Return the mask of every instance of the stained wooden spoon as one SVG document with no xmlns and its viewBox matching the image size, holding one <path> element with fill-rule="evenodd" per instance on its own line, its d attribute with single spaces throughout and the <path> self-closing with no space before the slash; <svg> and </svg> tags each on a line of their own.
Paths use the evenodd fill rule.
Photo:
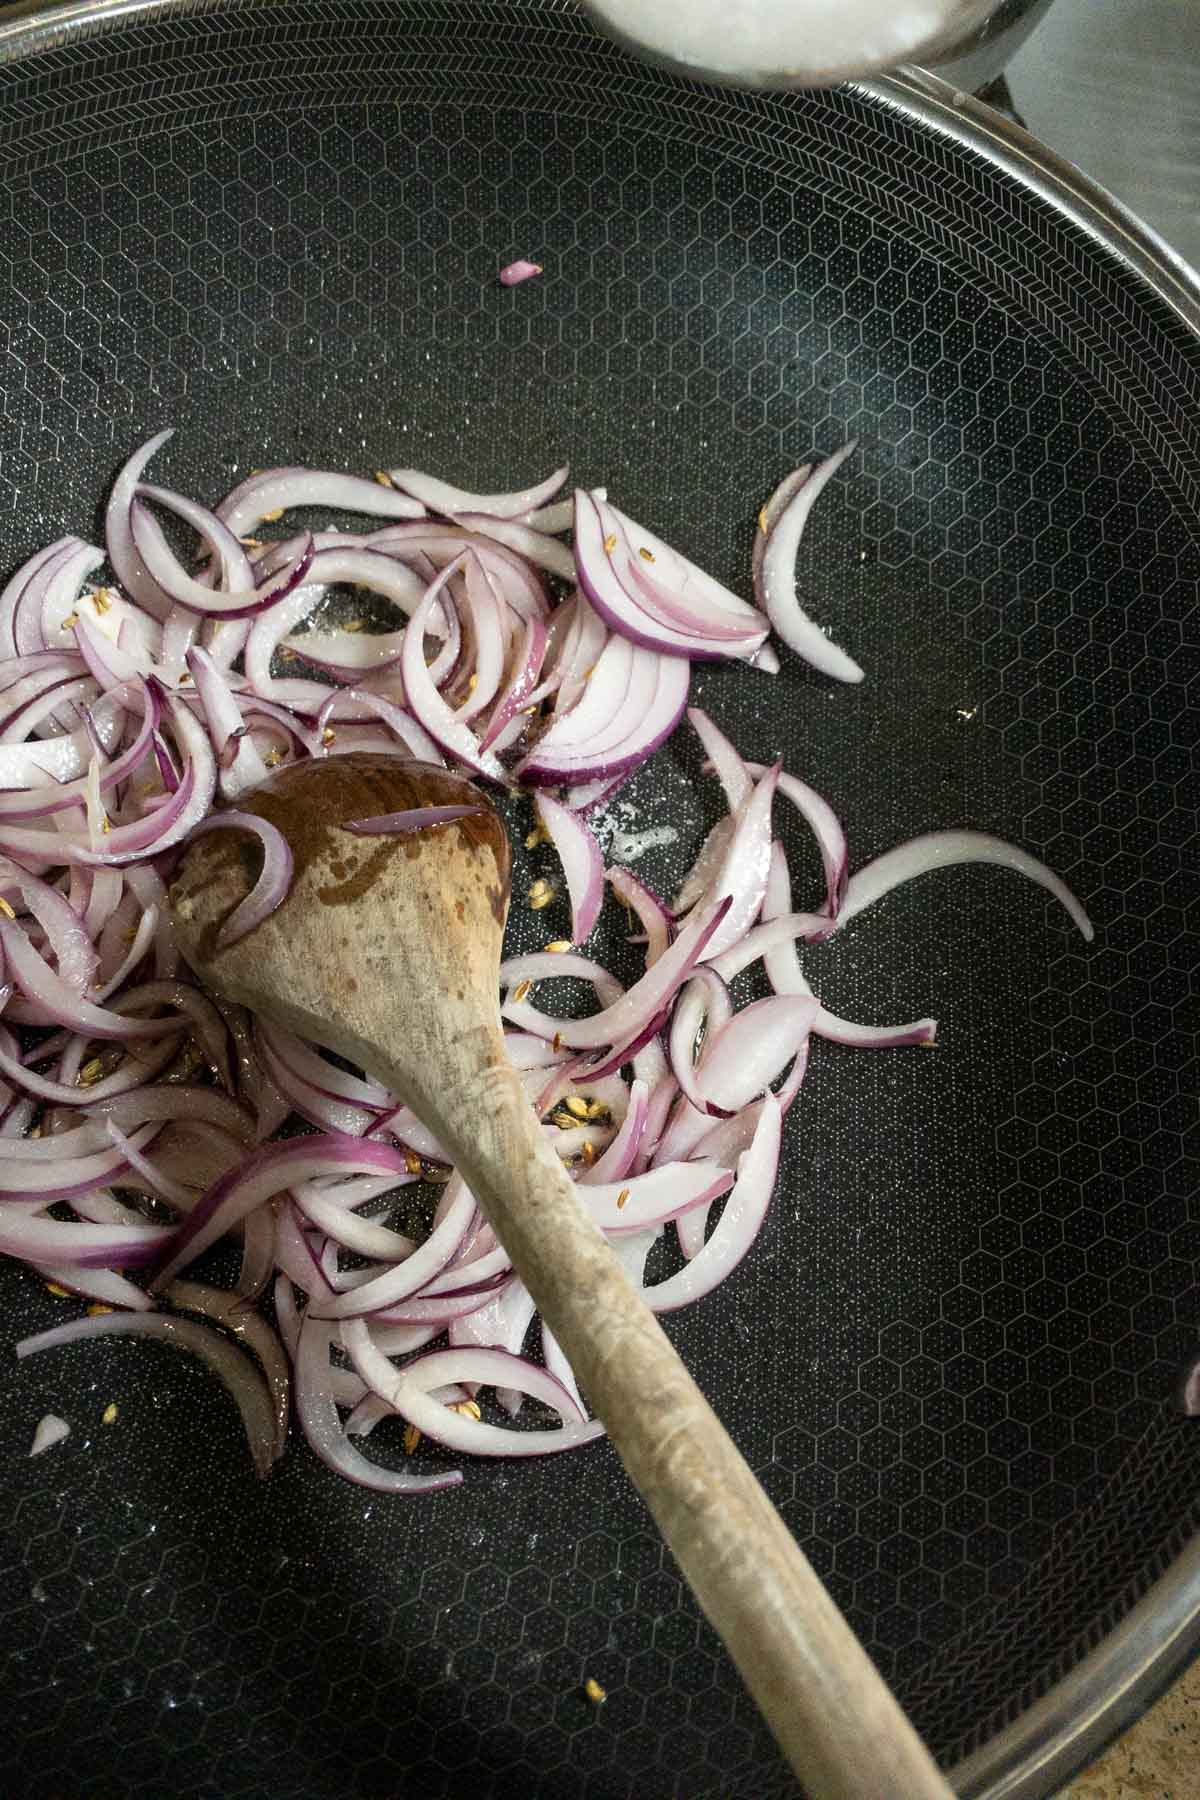
<svg viewBox="0 0 1200 1800">
<path fill-rule="evenodd" d="M 216 948 L 220 927 L 256 880 L 261 849 L 243 833 L 214 831 L 188 848 L 170 893 L 180 948 L 201 979 L 217 993 L 353 1061 L 411 1105 L 449 1151 L 558 1340 L 687 1579 L 803 1784 L 821 1800 L 947 1800 L 950 1788 L 652 1315 L 628 1282 L 542 1133 L 504 1050 L 496 976 L 509 897 L 510 851 L 503 823 L 468 780 L 427 765 L 378 754 L 356 753 L 289 766 L 237 804 L 279 826 L 294 852 L 294 880 L 286 902 L 250 934 L 224 950 Z M 343 829 L 349 821 L 467 800 L 486 809 L 473 817 L 403 835 L 358 836 Z"/>
</svg>

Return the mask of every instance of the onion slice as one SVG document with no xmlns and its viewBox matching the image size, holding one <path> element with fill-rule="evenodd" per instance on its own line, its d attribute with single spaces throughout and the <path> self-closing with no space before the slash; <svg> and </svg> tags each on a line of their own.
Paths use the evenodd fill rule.
<svg viewBox="0 0 1200 1800">
<path fill-rule="evenodd" d="M 463 805 L 445 805 L 409 809 L 369 818 L 346 822 L 341 828 L 359 835 L 383 835 L 402 834 L 442 826 L 466 818 L 485 815 L 487 809 L 481 806 Z"/>
<path fill-rule="evenodd" d="M 702 955 L 730 908 L 730 900 L 723 897 L 694 917 L 675 942 L 632 988 L 597 1014 L 585 1019 L 548 1018 L 535 1014 L 547 1036 L 572 1049 L 598 1048 L 627 1042 L 658 1017 Z"/>
<path fill-rule="evenodd" d="M 1060 903 L 1087 943 L 1094 939 L 1095 930 L 1083 906 L 1063 881 L 1045 864 L 1018 846 L 991 835 L 965 830 L 945 830 L 924 834 L 891 849 L 855 873 L 849 881 L 837 923 L 841 927 L 893 889 L 927 872 L 963 863 L 992 864 L 1012 870 L 1049 892 Z"/>
<path fill-rule="evenodd" d="M 39 1455 L 67 1437 L 70 1433 L 70 1425 L 64 1418 L 48 1412 L 38 1423 L 29 1452 L 31 1458 Z"/>
<path fill-rule="evenodd" d="M 131 1335 L 157 1338 L 198 1356 L 224 1385 L 238 1406 L 256 1472 L 263 1478 L 269 1473 L 276 1454 L 277 1430 L 271 1398 L 264 1380 L 248 1357 L 215 1330 L 194 1321 L 152 1313 L 113 1313 L 77 1320 L 27 1337 L 16 1344 L 16 1355 L 20 1360 L 46 1349 L 104 1336 Z"/>
<path fill-rule="evenodd" d="M 285 1451 L 290 1413 L 291 1374 L 288 1361 L 277 1335 L 259 1314 L 246 1306 L 244 1296 L 201 1284 L 178 1280 L 167 1290 L 164 1297 L 173 1307 L 183 1311 L 197 1311 L 229 1332 L 256 1357 L 272 1398 L 275 1416 L 274 1461 Z"/>
<path fill-rule="evenodd" d="M 400 468 L 388 471 L 393 488 L 418 500 L 431 511 L 448 516 L 464 513 L 480 513 L 496 518 L 518 519 L 553 499 L 567 479 L 568 468 L 564 465 L 544 480 L 524 490 L 488 494 L 472 493 L 417 470 Z"/>
<path fill-rule="evenodd" d="M 420 503 L 382 483 L 355 476 L 303 467 L 281 467 L 258 471 L 233 490 L 217 509 L 217 517 L 238 537 L 252 533 L 267 516 L 297 508 L 319 507 L 398 520 L 422 519 L 425 510 Z"/>
<path fill-rule="evenodd" d="M 764 645 L 768 622 L 693 564 L 650 533 L 592 494 L 579 490 L 575 494 L 574 559 L 581 588 L 604 623 L 636 645 L 671 656 L 700 660 L 740 657 L 748 660 Z M 660 572 L 654 584 L 640 571 L 642 562 Z"/>
<path fill-rule="evenodd" d="M 812 507 L 827 483 L 856 448 L 858 440 L 850 440 L 843 448 L 817 466 L 799 486 L 769 526 L 758 569 L 756 592 L 775 632 L 799 656 L 823 674 L 850 684 L 863 681 L 864 670 L 844 651 L 827 637 L 801 607 L 796 592 L 796 564 L 802 534 Z"/>
<path fill-rule="evenodd" d="M 659 1284 L 643 1289 L 643 1297 L 654 1313 L 668 1313 L 703 1297 L 731 1274 L 750 1249 L 766 1217 L 777 1176 L 781 1145 L 782 1114 L 775 1097 L 769 1094 L 763 1100 L 751 1144 L 738 1160 L 736 1179 L 714 1231 L 683 1268 Z"/>
<path fill-rule="evenodd" d="M 338 1372 L 331 1366 L 330 1355 L 338 1327 L 326 1324 L 306 1313 L 299 1330 L 295 1359 L 295 1390 L 297 1418 L 312 1449 L 328 1467 L 358 1485 L 393 1494 L 428 1493 L 460 1484 L 463 1476 L 456 1469 L 427 1474 L 411 1468 L 391 1470 L 372 1463 L 351 1443 L 338 1418 L 334 1383 Z"/>
<path fill-rule="evenodd" d="M 291 886 L 294 870 L 292 850 L 278 827 L 252 813 L 229 810 L 212 814 L 192 831 L 191 841 L 215 831 L 246 831 L 258 839 L 262 852 L 262 866 L 252 889 L 222 923 L 216 939 L 216 950 L 224 950 L 250 933 L 282 904 Z"/>
<path fill-rule="evenodd" d="M 446 566 L 431 584 L 411 620 L 402 645 L 401 668 L 409 703 L 420 724 L 441 748 L 478 773 L 499 784 L 507 784 L 508 774 L 491 751 L 483 750 L 468 724 L 457 717 L 435 686 L 425 660 L 423 644 L 436 605 L 453 576 L 465 568 L 466 557 L 464 553 Z"/>
<path fill-rule="evenodd" d="M 385 1396 L 406 1421 L 443 1446 L 469 1454 L 492 1456 L 536 1456 L 577 1448 L 605 1435 L 600 1421 L 580 1421 L 572 1396 L 552 1375 L 527 1360 L 498 1349 L 468 1347 L 428 1353 L 398 1372 L 373 1346 L 365 1326 L 343 1328 L 343 1342 L 360 1374 L 369 1367 L 375 1380 L 390 1390 Z M 501 1386 L 526 1393 L 559 1411 L 565 1421 L 560 1429 L 508 1431 L 454 1412 L 433 1397 L 433 1390 L 458 1381 Z"/>
<path fill-rule="evenodd" d="M 604 896 L 604 865 L 594 833 L 583 818 L 546 794 L 539 794 L 535 803 L 537 815 L 561 860 L 572 907 L 572 942 L 581 944 L 587 941 L 598 919 Z"/>
<path fill-rule="evenodd" d="M 776 763 L 758 781 L 736 816 L 719 871 L 707 892 L 707 900 L 729 900 L 727 912 L 706 946 L 705 958 L 708 962 L 737 943 L 756 921 L 762 905 L 770 869 L 772 839 L 771 812 L 781 768 Z"/>
</svg>

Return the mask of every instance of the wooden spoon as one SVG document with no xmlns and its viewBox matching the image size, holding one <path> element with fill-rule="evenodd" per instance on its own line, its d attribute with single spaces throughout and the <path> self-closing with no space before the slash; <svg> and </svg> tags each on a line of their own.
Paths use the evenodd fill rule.
<svg viewBox="0 0 1200 1800">
<path fill-rule="evenodd" d="M 294 852 L 294 879 L 288 898 L 263 924 L 226 950 L 215 947 L 221 924 L 254 884 L 262 851 L 243 833 L 214 831 L 188 848 L 170 894 L 181 951 L 212 990 L 350 1059 L 411 1105 L 449 1151 L 557 1338 L 673 1553 L 800 1779 L 820 1800 L 945 1800 L 951 1791 L 799 1547 L 583 1208 L 557 1155 L 547 1143 L 504 1051 L 497 974 L 510 888 L 510 851 L 503 823 L 465 777 L 382 754 L 355 753 L 291 765 L 237 803 L 280 827 Z M 398 835 L 361 837 L 341 829 L 348 821 L 467 800 L 486 809 L 454 823 Z"/>
</svg>

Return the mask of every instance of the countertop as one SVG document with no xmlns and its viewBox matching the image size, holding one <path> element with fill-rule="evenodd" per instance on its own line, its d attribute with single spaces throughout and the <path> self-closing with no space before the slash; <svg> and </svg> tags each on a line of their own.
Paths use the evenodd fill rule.
<svg viewBox="0 0 1200 1800">
<path fill-rule="evenodd" d="M 1195 1800 L 1200 1793 L 1200 1664 L 1194 1664 L 1166 1695 L 1098 1761 L 1089 1767 L 1058 1796 L 1056 1800 Z"/>
</svg>

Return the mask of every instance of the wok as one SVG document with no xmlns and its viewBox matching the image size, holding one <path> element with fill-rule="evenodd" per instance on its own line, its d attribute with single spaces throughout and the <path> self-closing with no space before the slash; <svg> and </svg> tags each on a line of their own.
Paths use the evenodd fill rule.
<svg viewBox="0 0 1200 1800">
<path fill-rule="evenodd" d="M 923 75 L 779 98 L 704 90 L 630 63 L 565 5 L 330 0 L 212 6 L 113 1 L 14 15 L 0 30 L 0 553 L 4 570 L 64 529 L 87 531 L 117 463 L 154 428 L 175 423 L 169 479 L 209 499 L 262 462 L 424 466 L 487 490 L 534 478 L 561 458 L 735 585 L 744 579 L 756 510 L 784 470 L 859 434 L 859 458 L 814 514 L 802 572 L 813 610 L 868 670 L 861 689 L 835 691 L 789 658 L 777 680 L 706 668 L 694 690 L 755 758 L 783 753 L 844 815 L 855 862 L 925 827 L 965 824 L 1005 833 L 1047 858 L 1081 894 L 1098 927 L 1088 948 L 1044 897 L 994 870 L 957 870 L 900 892 L 808 960 L 826 1003 L 861 1018 L 939 1016 L 939 1053 L 815 1054 L 766 1236 L 736 1278 L 670 1328 L 771 1493 L 964 1795 L 1042 1795 L 1149 1700 L 1197 1638 L 1200 1437 L 1172 1397 L 1197 1335 L 1195 762 L 1200 493 L 1200 297 L 1191 274 L 1119 207 L 995 115 Z M 6 1710 L 0 1789 L 14 1800 L 338 1800 L 471 1795 L 618 1800 L 770 1800 L 790 1783 L 606 1447 L 536 1469 L 480 1465 L 458 1491 L 402 1507 L 342 1486 L 297 1443 L 270 1483 L 253 1481 L 226 1398 L 183 1358 L 124 1341 L 0 1367 Z M 717 811 L 682 735 L 632 789 L 626 825 L 675 833 L 638 866 L 669 891 Z M 5 1342 L 63 1315 L 35 1280 L 0 1268 Z M 32 1424 L 51 1408 L 74 1422 L 65 1446 L 28 1463 Z M 517 255 L 544 263 L 541 279 L 504 290 L 495 272 Z"/>
</svg>

